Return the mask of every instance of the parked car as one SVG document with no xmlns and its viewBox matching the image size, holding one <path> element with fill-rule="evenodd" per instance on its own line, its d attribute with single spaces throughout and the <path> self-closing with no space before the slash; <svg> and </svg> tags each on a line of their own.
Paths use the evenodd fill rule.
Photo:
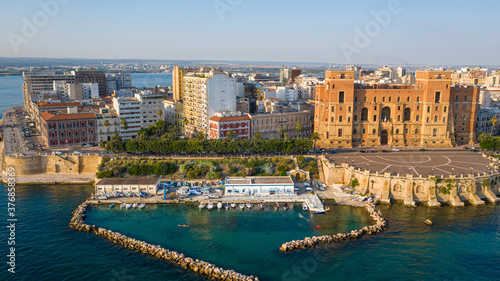
<svg viewBox="0 0 500 281">
<path fill-rule="evenodd" d="M 421 149 L 419 150 L 421 151 L 427 151 L 427 150 L 423 148 Z"/>
<path fill-rule="evenodd" d="M 89 148 L 87 147 L 92 147 L 92 145 L 90 144 L 85 144 L 84 147 Z"/>
<path fill-rule="evenodd" d="M 397 148 L 393 148 L 393 151 L 396 152 L 400 151 L 401 150 Z"/>
<path fill-rule="evenodd" d="M 38 150 L 40 151 L 44 150 L 40 147 L 38 147 Z"/>
</svg>

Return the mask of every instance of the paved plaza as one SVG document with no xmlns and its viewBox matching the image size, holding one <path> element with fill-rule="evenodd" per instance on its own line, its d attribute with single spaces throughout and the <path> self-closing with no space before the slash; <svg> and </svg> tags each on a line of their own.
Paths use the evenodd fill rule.
<svg viewBox="0 0 500 281">
<path fill-rule="evenodd" d="M 333 163 L 338 164 L 347 163 L 361 169 L 368 169 L 373 172 L 397 174 L 412 174 L 416 176 L 441 175 L 445 176 L 465 174 L 464 175 L 473 173 L 475 174 L 493 171 L 493 167 L 489 165 L 490 160 L 481 156 L 478 152 L 473 152 L 469 150 L 461 150 L 439 151 L 427 150 L 429 151 L 413 151 L 383 152 L 367 153 L 356 152 L 329 154 L 324 156 Z"/>
</svg>

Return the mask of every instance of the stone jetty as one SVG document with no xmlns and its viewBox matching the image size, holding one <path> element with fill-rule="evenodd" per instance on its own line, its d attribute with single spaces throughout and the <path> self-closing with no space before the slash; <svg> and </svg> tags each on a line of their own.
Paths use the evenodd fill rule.
<svg viewBox="0 0 500 281">
<path fill-rule="evenodd" d="M 388 224 L 379 211 L 377 211 L 374 203 L 370 202 L 365 205 L 366 210 L 375 222 L 375 224 L 370 226 L 366 226 L 362 228 L 357 230 L 353 230 L 349 233 L 340 233 L 332 235 L 328 235 L 308 237 L 302 240 L 295 240 L 288 242 L 284 243 L 279 249 L 281 251 L 286 252 L 295 250 L 313 248 L 321 244 L 331 243 L 338 242 L 350 239 L 356 239 L 361 237 L 366 234 L 375 234 L 381 232 L 388 227 Z"/>
<path fill-rule="evenodd" d="M 74 229 L 86 232 L 91 232 L 113 243 L 118 244 L 141 253 L 151 255 L 157 258 L 165 260 L 177 265 L 184 269 L 193 271 L 193 272 L 207 276 L 212 279 L 238 281 L 258 281 L 259 279 L 253 276 L 248 276 L 238 273 L 233 270 L 228 270 L 218 267 L 211 263 L 200 260 L 187 257 L 183 254 L 160 247 L 162 246 L 149 244 L 145 242 L 131 238 L 116 232 L 92 225 L 85 224 L 86 211 L 92 204 L 87 201 L 85 201 L 74 210 L 69 226 Z"/>
</svg>

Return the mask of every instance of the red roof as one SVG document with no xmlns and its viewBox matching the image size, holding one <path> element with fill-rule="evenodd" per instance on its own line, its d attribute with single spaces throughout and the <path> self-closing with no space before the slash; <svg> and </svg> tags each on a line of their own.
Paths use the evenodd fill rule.
<svg viewBox="0 0 500 281">
<path fill-rule="evenodd" d="M 165 101 L 171 102 L 175 102 L 174 99 L 165 99 Z"/>
<path fill-rule="evenodd" d="M 68 106 L 80 106 L 83 104 L 80 102 L 72 102 L 54 103 L 49 103 L 46 101 L 42 101 L 38 102 L 39 107 L 51 107 Z"/>
<path fill-rule="evenodd" d="M 230 116 L 226 117 L 214 116 L 209 119 L 209 121 L 222 122 L 238 121 L 245 120 L 250 120 L 250 117 L 247 115 L 244 115 L 240 116 Z"/>
<path fill-rule="evenodd" d="M 42 112 L 40 115 L 44 120 L 49 121 L 71 120 L 86 119 L 91 119 L 96 117 L 94 113 L 86 113 L 66 114 L 60 114 L 54 115 L 53 113 L 49 112 Z"/>
</svg>

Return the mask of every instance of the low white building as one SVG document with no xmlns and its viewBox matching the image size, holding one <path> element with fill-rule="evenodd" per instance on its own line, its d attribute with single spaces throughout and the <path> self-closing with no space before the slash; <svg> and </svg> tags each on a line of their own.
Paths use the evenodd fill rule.
<svg viewBox="0 0 500 281">
<path fill-rule="evenodd" d="M 227 177 L 225 181 L 225 196 L 239 196 L 243 195 L 250 196 L 257 195 L 294 194 L 294 182 L 290 176 L 276 176 L 260 177 L 257 176 L 253 177 Z"/>
<path fill-rule="evenodd" d="M 298 97 L 298 91 L 296 90 L 292 87 L 277 87 L 276 92 L 276 98 L 285 100 L 290 101 L 296 101 Z"/>
<path fill-rule="evenodd" d="M 119 192 L 144 192 L 152 194 L 156 194 L 158 189 L 160 188 L 160 178 L 106 178 L 100 180 L 95 186 L 95 193 L 107 192 L 109 193 L 114 191 Z"/>
</svg>

